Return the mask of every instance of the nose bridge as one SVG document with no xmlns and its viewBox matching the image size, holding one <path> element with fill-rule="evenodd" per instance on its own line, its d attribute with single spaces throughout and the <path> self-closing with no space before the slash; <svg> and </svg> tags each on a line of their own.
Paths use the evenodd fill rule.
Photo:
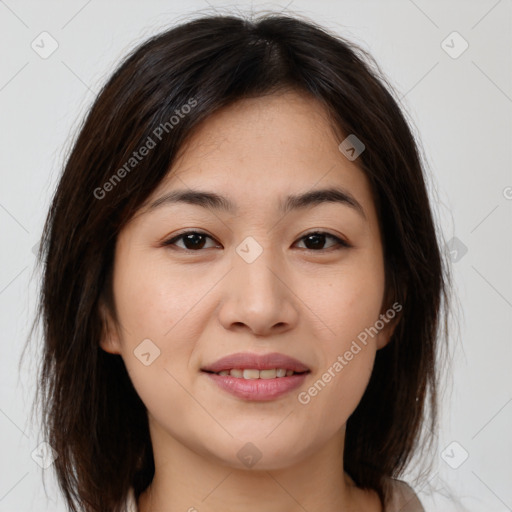
<svg viewBox="0 0 512 512">
<path fill-rule="evenodd" d="M 269 238 L 268 236 L 264 247 L 262 237 L 259 237 L 261 243 L 253 236 L 248 236 L 236 247 L 233 265 L 234 265 L 236 285 L 240 286 L 245 296 L 252 296 L 253 299 L 257 299 L 261 295 L 263 299 L 270 301 L 274 299 L 276 294 L 281 294 L 279 289 L 281 285 L 276 275 L 282 268 L 282 263 L 279 259 L 279 250 L 268 243 Z"/>
<path fill-rule="evenodd" d="M 276 247 L 269 247 L 267 243 L 263 244 L 257 241 L 255 236 L 249 236 L 236 247 L 229 279 L 228 293 L 224 300 L 220 319 L 226 328 L 234 324 L 244 324 L 256 333 L 263 334 L 276 326 L 280 327 L 289 326 L 295 322 L 297 315 L 293 301 L 293 295 L 284 284 L 286 280 L 285 276 L 281 275 L 284 271 L 284 263 L 279 256 L 282 252 Z M 267 236 L 265 241 L 270 240 Z"/>
</svg>

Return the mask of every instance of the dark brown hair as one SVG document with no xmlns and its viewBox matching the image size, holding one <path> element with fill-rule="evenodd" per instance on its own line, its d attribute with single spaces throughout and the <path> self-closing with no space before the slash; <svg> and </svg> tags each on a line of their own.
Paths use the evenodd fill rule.
<svg viewBox="0 0 512 512">
<path fill-rule="evenodd" d="M 359 487 L 376 490 L 383 502 L 389 493 L 387 478 L 399 475 L 417 448 L 423 426 L 432 431 L 436 424 L 437 354 L 449 277 L 439 246 L 419 151 L 414 137 L 390 86 L 371 58 L 359 48 L 311 22 L 274 13 L 250 20 L 234 16 L 203 16 L 156 35 L 134 50 L 113 73 L 90 109 L 69 154 L 46 221 L 39 254 L 43 269 L 38 316 L 42 323 L 44 343 L 37 400 L 41 403 L 44 436 L 56 451 L 55 472 L 70 510 L 119 511 L 130 487 L 134 487 L 137 498 L 154 476 L 154 463 L 145 407 L 132 386 L 121 356 L 107 353 L 98 346 L 104 327 L 99 305 L 104 302 L 116 319 L 111 283 L 116 236 L 168 173 L 180 147 L 198 124 L 217 110 L 242 98 L 255 97 L 290 89 L 305 92 L 323 104 L 340 138 L 354 133 L 366 146 L 356 162 L 369 179 L 378 213 L 384 248 L 388 304 L 398 301 L 404 308 L 389 345 L 377 352 L 374 370 L 363 398 L 347 422 L 344 466 Z M 128 171 L 126 164 L 151 137 L 157 144 Z M 154 131 L 168 127 L 157 142 Z M 179 123 L 173 123 L 170 117 L 180 115 Z"/>
</svg>

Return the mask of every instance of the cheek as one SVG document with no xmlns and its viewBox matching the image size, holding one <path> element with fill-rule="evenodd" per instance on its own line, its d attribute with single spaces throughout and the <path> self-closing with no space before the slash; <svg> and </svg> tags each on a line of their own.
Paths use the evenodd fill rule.
<svg viewBox="0 0 512 512">
<path fill-rule="evenodd" d="M 201 299 L 214 284 L 213 278 L 197 278 L 184 272 L 171 274 L 165 263 L 156 259 L 150 260 L 136 254 L 136 249 L 131 249 L 129 256 L 116 264 L 116 271 L 114 277 L 114 291 L 116 299 L 116 307 L 121 327 L 120 350 L 128 372 L 136 390 L 148 407 L 166 402 L 171 403 L 175 384 L 172 375 L 184 383 L 183 374 L 187 373 L 190 359 L 204 324 L 199 318 L 200 304 Z"/>
<path fill-rule="evenodd" d="M 365 391 L 372 373 L 376 351 L 376 346 L 371 337 L 366 335 L 365 327 L 369 318 L 374 317 L 365 311 L 347 308 L 344 312 L 337 317 L 332 317 L 334 328 L 337 335 L 328 339 L 320 340 L 323 363 L 317 370 L 308 383 L 299 393 L 297 398 L 300 407 L 304 408 L 304 413 L 308 418 L 308 427 L 320 437 L 326 439 L 335 434 L 346 422 L 357 407 Z"/>
<path fill-rule="evenodd" d="M 349 349 L 351 341 L 355 339 L 360 335 L 364 339 L 364 333 L 375 324 L 379 317 L 381 310 L 385 284 L 383 267 L 378 260 L 360 261 L 355 264 L 348 264 L 335 274 L 317 275 L 302 288 L 301 295 L 312 311 L 323 326 L 322 334 L 324 353 L 332 359 L 324 363 L 331 363 L 334 355 Z M 374 341 L 372 337 L 368 337 L 368 343 Z"/>
<path fill-rule="evenodd" d="M 319 429 L 327 428 L 332 433 L 346 422 L 361 400 L 372 373 L 376 350 L 375 324 L 379 319 L 384 289 L 383 267 L 376 260 L 366 265 L 353 265 L 334 276 L 330 275 L 328 284 L 322 284 L 322 278 L 316 278 L 317 288 L 309 287 L 310 291 L 305 301 L 322 321 L 316 337 L 321 357 L 321 364 L 309 385 L 298 398 L 299 403 L 310 409 L 309 414 Z"/>
<path fill-rule="evenodd" d="M 134 248 L 128 256 L 116 263 L 116 271 L 114 277 L 114 291 L 118 313 L 125 329 L 125 341 L 134 342 L 138 339 L 150 338 L 163 344 L 177 332 L 182 330 L 186 322 L 188 330 L 195 325 L 199 330 L 200 322 L 193 320 L 198 320 L 202 300 L 214 286 L 218 279 L 217 275 L 200 274 L 202 272 L 192 265 L 183 265 L 178 269 L 171 267 L 164 251 L 152 254 L 145 250 L 138 252 Z M 180 340 L 184 333 L 180 332 Z"/>
</svg>

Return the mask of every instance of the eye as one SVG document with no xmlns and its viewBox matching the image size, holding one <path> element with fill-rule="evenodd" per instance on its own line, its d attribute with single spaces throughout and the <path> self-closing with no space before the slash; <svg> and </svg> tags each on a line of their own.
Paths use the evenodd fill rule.
<svg viewBox="0 0 512 512">
<path fill-rule="evenodd" d="M 351 247 L 351 245 L 338 237 L 325 232 L 316 231 L 308 234 L 298 239 L 306 244 L 305 249 L 319 252 L 324 250 L 338 247 L 338 249 Z M 162 246 L 176 246 L 182 249 L 192 251 L 198 251 L 205 248 L 207 239 L 213 241 L 214 239 L 205 233 L 197 231 L 189 231 L 180 234 L 164 242 Z M 326 248 L 324 246 L 328 238 L 335 242 Z M 183 247 L 177 244 L 183 240 Z M 218 245 L 214 245 L 210 247 L 218 247 Z"/>
<path fill-rule="evenodd" d="M 337 246 L 338 249 L 352 247 L 348 243 L 338 237 L 325 232 L 315 231 L 301 237 L 300 241 L 304 241 L 306 249 L 318 252 L 327 249 L 322 246 L 326 243 L 326 239 L 330 239 L 334 241 L 334 244 L 326 248 L 330 249 Z"/>
<path fill-rule="evenodd" d="M 205 233 L 196 231 L 190 231 L 181 234 L 168 240 L 163 243 L 164 246 L 168 246 L 175 245 L 183 249 L 192 251 L 196 251 L 205 248 L 206 240 L 207 239 L 213 240 L 214 239 Z M 176 242 L 183 240 L 184 247 L 177 245 Z"/>
</svg>

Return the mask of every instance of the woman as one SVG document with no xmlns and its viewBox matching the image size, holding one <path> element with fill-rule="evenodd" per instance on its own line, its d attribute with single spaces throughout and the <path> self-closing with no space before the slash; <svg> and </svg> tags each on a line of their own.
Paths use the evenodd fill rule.
<svg viewBox="0 0 512 512">
<path fill-rule="evenodd" d="M 40 257 L 45 259 L 40 311 L 44 326 L 44 358 L 40 381 L 45 436 L 58 455 L 54 463 L 58 480 L 70 510 L 105 511 L 197 510 L 201 511 L 424 510 L 411 488 L 397 479 L 418 446 L 427 411 L 431 430 L 436 424 L 437 347 L 448 277 L 441 255 L 417 147 L 403 114 L 368 56 L 347 42 L 312 23 L 285 16 L 267 15 L 253 22 L 233 16 L 205 16 L 155 36 L 135 50 L 112 75 L 92 107 L 69 156 L 46 222 Z"/>
</svg>

